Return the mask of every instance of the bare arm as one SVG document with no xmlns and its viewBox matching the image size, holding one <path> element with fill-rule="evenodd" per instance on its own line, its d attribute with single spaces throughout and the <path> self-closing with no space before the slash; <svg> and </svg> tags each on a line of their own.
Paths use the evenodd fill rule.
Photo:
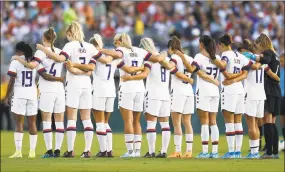
<svg viewBox="0 0 285 172">
<path fill-rule="evenodd" d="M 185 82 L 192 84 L 194 83 L 194 80 L 191 78 L 190 78 L 184 74 L 180 72 L 176 72 L 175 75 L 176 77 Z"/>
<path fill-rule="evenodd" d="M 125 66 L 121 67 L 122 70 L 130 74 L 135 73 L 140 71 L 144 71 L 145 69 L 145 67 L 143 66 L 139 67 L 129 66 L 123 65 Z"/>
<path fill-rule="evenodd" d="M 211 60 L 213 64 L 215 64 L 218 68 L 222 69 L 226 68 L 227 64 L 224 60 L 214 59 L 216 60 Z"/>
<path fill-rule="evenodd" d="M 169 62 L 165 60 L 160 63 L 160 64 L 168 70 L 170 70 L 174 68 L 175 66 L 176 65 L 172 62 L 171 61 Z"/>
<path fill-rule="evenodd" d="M 131 75 L 133 76 L 129 75 L 125 75 L 121 77 L 121 80 L 124 82 L 132 80 L 141 80 L 146 78 L 150 72 L 150 69 L 147 67 L 145 67 L 143 72 L 140 73 L 136 75 Z"/>
<path fill-rule="evenodd" d="M 226 79 L 229 79 L 227 80 L 235 78 L 242 74 L 242 72 L 238 73 L 229 73 L 226 71 L 222 72 L 222 73 Z"/>
<path fill-rule="evenodd" d="M 275 73 L 270 69 L 266 71 L 266 72 L 270 78 L 271 78 L 279 82 L 280 82 L 280 79 L 276 73 Z"/>
<path fill-rule="evenodd" d="M 256 63 L 252 65 L 251 69 L 256 70 L 260 69 L 260 68 L 262 64 L 260 63 Z"/>
<path fill-rule="evenodd" d="M 176 52 L 175 50 L 175 54 L 176 54 L 182 59 L 183 63 L 186 68 L 188 72 L 193 73 L 194 70 L 191 64 L 189 64 L 189 63 L 186 59 L 183 53 L 182 52 L 177 50 Z"/>
<path fill-rule="evenodd" d="M 101 57 L 96 60 L 104 64 L 107 64 L 109 63 L 114 59 L 110 56 L 102 57 L 101 55 Z"/>
<path fill-rule="evenodd" d="M 95 64 L 91 63 L 89 64 L 85 64 L 73 63 L 70 61 L 69 60 L 66 64 L 66 65 L 68 68 L 71 67 L 77 68 L 83 71 L 89 72 L 87 71 L 93 71 L 95 68 Z"/>
<path fill-rule="evenodd" d="M 162 52 L 162 53 L 154 55 L 153 53 L 149 58 L 149 59 L 146 60 L 150 61 L 154 63 L 158 63 L 162 64 L 162 62 L 166 59 L 164 58 L 168 55 L 167 54 L 166 52 Z"/>
<path fill-rule="evenodd" d="M 92 72 L 91 71 L 87 72 L 81 70 L 77 68 L 71 67 L 67 68 L 69 67 L 65 68 L 71 73 L 75 75 L 84 75 L 91 76 Z"/>
<path fill-rule="evenodd" d="M 46 80 L 51 81 L 55 81 L 64 83 L 64 78 L 62 77 L 56 77 L 52 75 L 48 74 L 46 72 L 42 72 L 38 74 L 41 76 Z"/>
<path fill-rule="evenodd" d="M 112 57 L 116 59 L 123 58 L 123 52 L 114 50 L 104 49 L 102 49 L 98 50 L 102 53 Z"/>
<path fill-rule="evenodd" d="M 200 70 L 197 72 L 197 73 L 199 77 L 200 77 L 206 81 L 214 84 L 217 86 L 219 85 L 219 81 L 213 78 Z"/>
<path fill-rule="evenodd" d="M 4 104 L 9 105 L 9 99 L 11 98 L 13 91 L 14 86 L 16 78 L 17 77 L 11 76 L 8 84 L 7 93 L 5 98 L 4 99 Z"/>
<path fill-rule="evenodd" d="M 17 60 L 18 61 L 26 67 L 32 70 L 36 68 L 37 67 L 39 63 L 35 61 L 28 62 L 24 59 L 19 56 L 14 56 L 13 55 L 12 60 Z"/>
<path fill-rule="evenodd" d="M 247 78 L 248 72 L 249 71 L 245 70 L 241 72 L 243 73 L 242 74 L 235 78 L 229 80 L 225 80 L 223 81 L 223 85 L 230 85 L 236 82 L 242 81 L 243 80 Z"/>
<path fill-rule="evenodd" d="M 36 48 L 39 50 L 43 51 L 48 57 L 52 59 L 56 62 L 62 62 L 66 61 L 67 57 L 63 55 L 55 54 L 57 53 L 53 52 L 50 50 L 46 48 L 40 44 L 36 44 Z"/>
</svg>

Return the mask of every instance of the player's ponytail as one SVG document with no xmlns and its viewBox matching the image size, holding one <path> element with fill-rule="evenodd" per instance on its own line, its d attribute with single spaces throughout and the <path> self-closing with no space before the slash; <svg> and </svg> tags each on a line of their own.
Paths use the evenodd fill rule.
<svg viewBox="0 0 285 172">
<path fill-rule="evenodd" d="M 173 36 L 172 38 L 168 43 L 168 48 L 171 48 L 173 50 L 177 50 L 181 52 L 183 52 L 182 49 L 181 43 L 179 39 L 177 38 L 179 37 Z"/>
<path fill-rule="evenodd" d="M 30 45 L 25 42 L 21 41 L 22 42 L 18 42 L 16 45 L 16 52 L 20 52 L 23 53 L 24 57 L 25 55 L 25 59 L 28 63 L 29 62 L 32 60 L 33 56 L 33 51 Z"/>
<path fill-rule="evenodd" d="M 129 35 L 125 33 L 122 33 L 121 36 L 120 41 L 123 47 L 130 49 L 132 49 L 132 43 Z"/>
<path fill-rule="evenodd" d="M 45 39 L 51 44 L 51 49 L 54 53 L 55 52 L 54 49 L 54 43 L 57 37 L 56 33 L 55 32 L 53 27 L 50 27 L 49 29 L 45 31 L 43 35 L 44 35 Z"/>
<path fill-rule="evenodd" d="M 274 48 L 271 40 L 266 34 L 262 33 L 261 33 L 259 37 L 256 39 L 255 43 L 259 45 L 261 49 L 261 51 L 270 50 L 271 50 L 276 53 L 275 49 Z"/>
<path fill-rule="evenodd" d="M 219 40 L 219 44 L 224 44 L 225 46 L 229 46 L 233 43 L 232 38 L 229 34 L 226 34 L 222 36 Z"/>
<path fill-rule="evenodd" d="M 200 37 L 199 42 L 202 43 L 205 49 L 208 53 L 211 59 L 216 59 L 216 44 L 214 40 L 209 36 L 208 35 L 204 35 Z"/>
<path fill-rule="evenodd" d="M 140 40 L 140 44 L 139 46 L 147 51 L 151 53 L 155 53 L 158 52 L 152 39 L 147 37 L 145 37 Z"/>
<path fill-rule="evenodd" d="M 253 43 L 248 39 L 244 39 L 242 43 L 239 45 L 238 50 L 240 53 L 242 50 L 243 49 L 252 53 L 255 53 L 255 47 Z"/>
<path fill-rule="evenodd" d="M 103 45 L 102 37 L 98 34 L 94 34 L 94 35 L 89 41 L 89 43 L 93 44 L 94 46 L 99 48 L 103 48 L 104 44 Z"/>
<path fill-rule="evenodd" d="M 67 28 L 66 31 L 66 33 L 69 33 L 71 38 L 74 40 L 82 42 L 84 41 L 84 34 L 81 26 L 77 21 L 73 21 Z"/>
</svg>

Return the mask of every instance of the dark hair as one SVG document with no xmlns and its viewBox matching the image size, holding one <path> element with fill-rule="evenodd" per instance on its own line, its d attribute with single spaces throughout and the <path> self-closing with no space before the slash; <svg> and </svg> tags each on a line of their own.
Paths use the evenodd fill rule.
<svg viewBox="0 0 285 172">
<path fill-rule="evenodd" d="M 55 52 L 53 47 L 54 45 L 54 43 L 57 37 L 53 27 L 51 27 L 43 33 L 44 36 L 47 41 L 51 43 L 51 49 L 54 53 Z"/>
<path fill-rule="evenodd" d="M 15 49 L 16 47 L 16 52 L 20 52 L 24 53 L 24 55 L 27 62 L 28 60 L 28 62 L 32 60 L 33 56 L 33 51 L 29 44 L 28 44 L 25 42 L 22 41 L 17 43 Z"/>
<path fill-rule="evenodd" d="M 244 39 L 242 43 L 238 46 L 238 51 L 242 51 L 240 50 L 244 49 L 253 53 L 255 53 L 255 45 L 248 39 Z"/>
<path fill-rule="evenodd" d="M 208 35 L 204 35 L 200 37 L 199 42 L 203 44 L 206 50 L 209 54 L 211 59 L 215 59 L 216 57 L 216 44 L 214 40 L 209 36 Z"/>
<path fill-rule="evenodd" d="M 172 47 L 170 48 L 174 50 L 178 50 L 182 52 L 183 52 L 182 49 L 181 43 L 179 39 L 177 38 L 179 37 L 173 36 L 171 40 L 168 41 L 167 47 L 169 48 Z"/>
<path fill-rule="evenodd" d="M 223 44 L 227 46 L 231 45 L 233 43 L 232 38 L 229 34 L 226 34 L 222 36 L 219 40 L 219 44 Z"/>
</svg>

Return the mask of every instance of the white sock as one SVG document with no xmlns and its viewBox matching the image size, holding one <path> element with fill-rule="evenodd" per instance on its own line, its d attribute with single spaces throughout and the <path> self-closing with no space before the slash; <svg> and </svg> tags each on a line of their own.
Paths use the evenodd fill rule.
<svg viewBox="0 0 285 172">
<path fill-rule="evenodd" d="M 259 153 L 260 139 L 257 139 L 255 144 L 256 146 L 255 150 L 254 151 L 255 153 Z"/>
<path fill-rule="evenodd" d="M 209 125 L 202 125 L 201 128 L 201 132 L 202 148 L 202 152 L 204 153 L 208 153 L 208 149 L 209 133 Z"/>
<path fill-rule="evenodd" d="M 249 140 L 250 149 L 252 154 L 258 153 L 259 145 L 259 139 L 255 140 Z"/>
<path fill-rule="evenodd" d="M 37 137 L 39 136 L 35 135 L 29 135 L 30 143 L 30 150 L 34 150 L 34 152 L 36 147 L 37 141 Z"/>
<path fill-rule="evenodd" d="M 43 131 L 44 139 L 47 151 L 48 150 L 52 150 L 52 138 L 53 138 L 51 126 L 51 122 L 47 121 L 43 121 Z"/>
<path fill-rule="evenodd" d="M 175 148 L 175 152 L 181 152 L 182 137 L 182 135 L 174 135 L 174 140 Z"/>
<path fill-rule="evenodd" d="M 160 122 L 162 133 L 162 144 L 161 153 L 167 153 L 168 148 L 170 141 L 171 133 L 170 129 L 169 122 Z"/>
<path fill-rule="evenodd" d="M 93 125 L 91 119 L 87 119 L 89 120 L 84 120 L 82 121 L 84 128 L 84 133 L 85 143 L 85 147 L 84 152 L 91 151 L 91 148 L 93 140 L 94 130 Z"/>
<path fill-rule="evenodd" d="M 14 132 L 14 141 L 16 149 L 16 151 L 21 151 L 22 149 L 22 143 L 23 137 L 23 133 L 18 132 Z"/>
<path fill-rule="evenodd" d="M 112 150 L 112 131 L 108 123 L 105 123 L 105 126 L 107 134 L 107 152 L 113 151 Z"/>
<path fill-rule="evenodd" d="M 212 125 L 211 127 L 210 125 L 211 133 L 212 149 L 212 153 L 218 153 L 218 149 L 219 135 L 219 130 L 217 126 L 218 125 Z"/>
<path fill-rule="evenodd" d="M 126 147 L 129 152 L 134 150 L 134 134 L 125 134 L 125 141 Z"/>
<path fill-rule="evenodd" d="M 105 125 L 103 122 L 99 122 L 101 123 L 96 123 L 96 131 L 97 137 L 99 144 L 100 148 L 100 152 L 105 152 L 107 149 L 107 135 Z"/>
<path fill-rule="evenodd" d="M 64 136 L 64 123 L 62 122 L 55 122 L 56 130 L 55 136 L 56 138 L 55 150 L 60 150 L 61 148 Z"/>
<path fill-rule="evenodd" d="M 149 152 L 151 154 L 155 152 L 156 135 L 156 121 L 147 121 L 147 137 Z"/>
<path fill-rule="evenodd" d="M 192 152 L 193 140 L 193 134 L 186 134 L 185 137 L 186 135 L 185 139 L 186 137 L 186 152 Z"/>
<path fill-rule="evenodd" d="M 67 125 L 67 130 L 66 128 L 67 134 L 67 140 L 68 150 L 69 152 L 74 150 L 74 146 L 76 135 L 76 121 L 74 120 L 68 120 Z"/>
<path fill-rule="evenodd" d="M 235 130 L 236 144 L 236 151 L 239 151 L 240 153 L 241 149 L 243 140 L 243 128 L 242 123 L 235 123 L 234 126 L 235 126 Z"/>
<path fill-rule="evenodd" d="M 234 152 L 235 150 L 234 151 L 235 139 L 235 130 L 234 123 L 227 123 L 225 124 L 226 128 L 226 135 L 228 146 L 229 153 L 230 152 Z"/>
<path fill-rule="evenodd" d="M 135 151 L 140 151 L 141 149 L 142 135 L 134 135 L 134 147 Z"/>
</svg>

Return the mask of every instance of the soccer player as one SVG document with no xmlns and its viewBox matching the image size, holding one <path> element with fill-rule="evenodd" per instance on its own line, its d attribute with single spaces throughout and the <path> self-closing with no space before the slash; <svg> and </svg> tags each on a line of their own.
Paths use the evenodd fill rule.
<svg viewBox="0 0 285 172">
<path fill-rule="evenodd" d="M 193 81 L 191 77 L 191 73 L 187 72 L 187 71 L 180 57 L 173 52 L 181 52 L 188 63 L 193 63 L 193 58 L 186 55 L 182 53 L 182 49 L 180 41 L 177 37 L 173 37 L 168 43 L 168 51 L 171 56 L 171 62 L 175 63 L 176 71 L 185 74 L 189 79 L 189 83 L 182 80 L 175 76 L 172 77 L 171 86 L 171 115 L 173 123 L 174 129 L 174 138 L 175 152 L 168 157 L 173 158 L 192 158 L 193 133 L 193 129 L 191 123 L 191 116 L 194 112 L 194 96 L 192 87 Z M 185 128 L 186 147 L 186 151 L 182 157 L 181 151 L 182 143 L 182 134 L 181 121 Z M 172 74 L 175 74 L 175 71 L 172 71 Z"/>
<path fill-rule="evenodd" d="M 92 91 L 91 80 L 89 76 L 85 74 L 75 75 L 71 72 L 67 70 L 66 81 L 66 101 L 67 127 L 67 138 L 68 150 L 64 153 L 64 157 L 74 157 L 74 144 L 76 136 L 76 128 L 77 112 L 79 108 L 81 119 L 83 123 L 84 129 L 85 147 L 84 151 L 81 155 L 81 157 L 86 158 L 91 158 L 91 151 L 90 153 L 93 137 L 93 126 L 91 121 L 90 114 L 92 106 Z M 84 41 L 84 34 L 80 25 L 78 22 L 73 21 L 67 28 L 66 33 L 68 41 L 69 41 L 64 47 L 60 54 L 57 54 L 37 43 L 37 49 L 41 50 L 51 58 L 55 60 L 69 60 L 66 64 L 67 68 L 74 67 L 86 72 L 95 70 L 95 60 L 92 58 L 99 59 L 102 54 L 91 44 Z"/>
<path fill-rule="evenodd" d="M 142 79 L 137 81 L 120 82 L 119 91 L 119 105 L 120 111 L 124 121 L 125 142 L 127 148 L 127 152 L 120 157 L 140 157 L 142 135 L 141 134 L 140 115 L 143 110 L 144 88 L 144 84 Z M 126 75 L 126 71 L 120 68 L 125 65 L 130 66 L 140 67 L 143 63 L 143 62 L 151 59 L 159 59 L 162 61 L 166 58 L 159 54 L 157 55 L 153 55 L 141 48 L 133 47 L 129 35 L 124 33 L 115 35 L 114 40 L 114 45 L 116 46 L 116 50 L 112 50 L 102 49 L 101 52 L 114 58 L 121 58 L 123 59 L 122 63 L 118 66 L 120 69 L 120 76 Z"/>
<path fill-rule="evenodd" d="M 284 105 L 285 103 L 285 99 L 284 82 L 285 82 L 284 77 L 285 74 L 284 69 L 284 59 L 285 54 L 284 53 L 280 55 L 280 80 L 281 94 L 282 96 L 281 101 L 281 105 Z M 283 140 L 285 140 L 285 106 L 281 106 L 280 115 L 281 124 L 282 128 Z"/>
<path fill-rule="evenodd" d="M 219 106 L 219 81 L 217 80 L 220 72 L 218 67 L 213 62 L 221 58 L 216 54 L 216 45 L 214 40 L 208 35 L 200 36 L 199 43 L 200 53 L 195 56 L 191 66 L 184 63 L 188 70 L 197 73 L 197 86 L 195 96 L 196 94 L 196 106 L 200 121 L 201 125 L 202 152 L 198 154 L 197 158 L 219 158 L 218 152 L 219 132 L 216 122 L 216 118 Z M 208 152 L 209 128 L 211 131 L 212 151 L 210 155 Z"/>
<path fill-rule="evenodd" d="M 251 68 L 252 62 L 250 61 L 244 56 L 238 52 L 234 52 L 231 47 L 232 39 L 230 35 L 226 34 L 219 39 L 219 47 L 222 53 L 221 61 L 218 66 L 221 68 L 221 72 L 225 79 L 221 79 L 223 80 L 221 95 L 222 93 L 221 107 L 224 117 L 226 128 L 226 135 L 228 146 L 228 152 L 221 158 L 241 158 L 241 150 L 243 138 L 242 116 L 244 112 L 244 90 L 243 85 L 241 81 L 245 79 L 248 74 L 248 70 Z M 236 79 L 230 80 L 238 76 L 241 76 Z"/>
<path fill-rule="evenodd" d="M 18 61 L 17 60 L 13 60 L 10 65 L 8 73 L 9 77 L 10 75 L 10 80 L 8 85 L 7 94 L 3 102 L 8 105 L 8 103 L 12 96 L 11 105 L 11 111 L 15 114 L 16 126 L 14 136 L 14 140 L 16 148 L 16 152 L 8 158 L 22 158 L 22 145 L 23 135 L 24 117 L 27 116 L 28 122 L 30 145 L 29 158 L 36 158 L 35 150 L 37 141 L 37 137 L 36 118 L 38 106 L 37 95 L 37 90 L 35 81 L 36 77 L 36 69 L 32 70 L 27 68 Z M 20 56 L 28 62 L 33 60 L 33 51 L 31 47 L 27 43 L 23 42 L 18 42 L 16 45 L 16 55 Z"/>
</svg>

